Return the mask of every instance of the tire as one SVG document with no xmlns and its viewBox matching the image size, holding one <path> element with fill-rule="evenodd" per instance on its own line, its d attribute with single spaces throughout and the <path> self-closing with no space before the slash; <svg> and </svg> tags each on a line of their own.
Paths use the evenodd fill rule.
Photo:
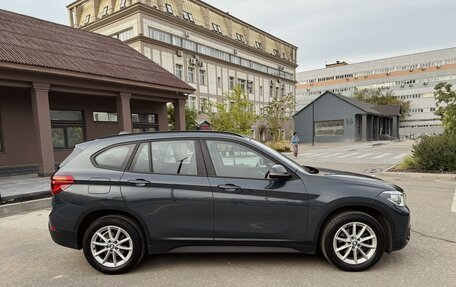
<svg viewBox="0 0 456 287">
<path fill-rule="evenodd" d="M 139 226 L 128 218 L 117 215 L 110 215 L 98 219 L 91 224 L 87 229 L 83 238 L 83 251 L 86 259 L 93 268 L 105 274 L 120 274 L 128 271 L 139 263 L 144 254 L 144 241 Z"/>
<path fill-rule="evenodd" d="M 326 259 L 339 268 L 345 271 L 363 271 L 375 265 L 381 258 L 385 250 L 385 232 L 379 222 L 371 216 L 363 212 L 355 211 L 348 211 L 336 215 L 329 220 L 323 230 L 320 243 L 321 249 Z M 353 239 L 353 229 L 356 231 Z"/>
</svg>

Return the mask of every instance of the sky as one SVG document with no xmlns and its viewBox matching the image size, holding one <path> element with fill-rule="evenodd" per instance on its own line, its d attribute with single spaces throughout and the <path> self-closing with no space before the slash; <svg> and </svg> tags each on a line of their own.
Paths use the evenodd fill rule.
<svg viewBox="0 0 456 287">
<path fill-rule="evenodd" d="M 204 0 L 208 3 L 240 19 L 298 47 L 298 72 L 313 69 L 323 68 L 326 63 L 332 63 L 338 60 L 351 63 L 456 46 L 456 0 L 450 0 L 305 0 Z M 0 8 L 67 25 L 69 21 L 68 13 L 65 6 L 74 1 L 62 0 L 0 0 Z"/>
</svg>

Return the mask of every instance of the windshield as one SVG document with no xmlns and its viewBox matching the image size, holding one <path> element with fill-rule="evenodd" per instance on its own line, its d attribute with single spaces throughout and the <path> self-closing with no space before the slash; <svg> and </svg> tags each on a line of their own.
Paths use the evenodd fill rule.
<svg viewBox="0 0 456 287">
<path fill-rule="evenodd" d="M 279 152 L 272 148 L 266 145 L 256 141 L 257 140 L 250 139 L 253 144 L 264 149 L 268 150 L 270 153 L 279 158 L 289 166 L 293 168 L 293 171 L 300 170 L 304 169 L 303 168 L 301 165 L 289 158 L 283 155 Z"/>
</svg>

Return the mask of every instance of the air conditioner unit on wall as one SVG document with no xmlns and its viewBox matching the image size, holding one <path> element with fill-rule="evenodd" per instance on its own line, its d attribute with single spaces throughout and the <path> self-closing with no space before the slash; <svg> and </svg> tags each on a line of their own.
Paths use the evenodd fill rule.
<svg viewBox="0 0 456 287">
<path fill-rule="evenodd" d="M 200 61 L 198 61 L 198 65 L 199 67 L 203 67 L 204 66 L 204 62 Z"/>
<path fill-rule="evenodd" d="M 195 58 L 191 58 L 190 57 L 189 62 L 191 65 L 196 65 L 197 61 Z"/>
<path fill-rule="evenodd" d="M 183 55 L 183 51 L 182 50 L 178 50 L 177 49 L 176 54 L 178 57 L 182 57 Z"/>
<path fill-rule="evenodd" d="M 270 86 L 274 86 L 275 84 L 275 83 L 272 79 L 270 82 Z"/>
</svg>

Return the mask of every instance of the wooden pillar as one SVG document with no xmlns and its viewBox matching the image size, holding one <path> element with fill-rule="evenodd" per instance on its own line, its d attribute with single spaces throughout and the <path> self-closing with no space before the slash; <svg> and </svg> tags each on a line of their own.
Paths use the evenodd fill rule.
<svg viewBox="0 0 456 287">
<path fill-rule="evenodd" d="M 119 126 L 120 132 L 132 132 L 131 110 L 130 105 L 131 94 L 127 93 L 120 93 L 120 94 L 117 99 L 116 103 L 116 107 L 118 116 Z"/>
<path fill-rule="evenodd" d="M 174 102 L 174 109 L 175 125 L 175 129 L 178 130 L 186 130 L 185 115 L 185 108 L 186 100 L 178 100 Z"/>
<path fill-rule="evenodd" d="M 50 84 L 44 83 L 33 83 L 31 92 L 32 102 L 32 107 L 34 123 L 36 147 L 38 166 L 38 176 L 47 176 L 52 175 L 55 171 L 55 166 L 53 146 L 50 114 L 49 101 L 49 94 Z"/>
</svg>

